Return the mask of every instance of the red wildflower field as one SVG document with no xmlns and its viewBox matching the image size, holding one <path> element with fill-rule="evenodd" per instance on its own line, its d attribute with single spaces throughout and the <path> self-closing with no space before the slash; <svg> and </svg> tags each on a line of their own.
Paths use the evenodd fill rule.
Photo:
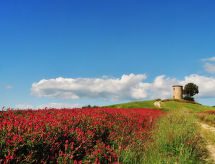
<svg viewBox="0 0 215 164">
<path fill-rule="evenodd" d="M 122 154 L 127 151 L 135 151 L 139 152 L 144 151 L 143 144 L 146 144 L 150 137 L 150 131 L 157 118 L 163 114 L 163 111 L 152 109 L 121 109 L 99 108 L 87 108 L 83 109 L 64 109 L 26 110 L 12 110 L 2 111 L 0 114 L 0 132 L 1 136 L 0 145 L 0 163 L 19 163 L 21 162 L 38 163 L 106 163 L 121 162 Z"/>
<path fill-rule="evenodd" d="M 201 113 L 206 114 L 210 114 L 215 115 L 215 111 L 205 111 L 203 112 L 198 112 Z"/>
<path fill-rule="evenodd" d="M 215 111 L 205 111 L 203 112 L 199 112 L 198 114 L 198 118 L 202 121 L 206 122 L 213 125 L 215 124 Z"/>
</svg>

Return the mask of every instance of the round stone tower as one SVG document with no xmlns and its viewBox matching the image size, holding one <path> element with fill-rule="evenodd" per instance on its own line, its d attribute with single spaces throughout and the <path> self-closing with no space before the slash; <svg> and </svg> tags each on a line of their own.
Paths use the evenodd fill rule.
<svg viewBox="0 0 215 164">
<path fill-rule="evenodd" d="M 173 88 L 173 99 L 182 99 L 183 97 L 183 86 L 179 85 L 174 85 Z"/>
</svg>

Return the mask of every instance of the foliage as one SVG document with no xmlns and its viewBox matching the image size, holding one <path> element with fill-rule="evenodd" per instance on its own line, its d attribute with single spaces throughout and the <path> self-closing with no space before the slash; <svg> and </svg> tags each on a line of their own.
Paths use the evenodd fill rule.
<svg viewBox="0 0 215 164">
<path fill-rule="evenodd" d="M 192 97 L 186 96 L 182 99 L 189 101 L 194 101 L 194 98 Z"/>
<path fill-rule="evenodd" d="M 143 146 L 150 138 L 150 132 L 157 118 L 165 113 L 154 109 L 121 109 L 99 108 L 85 108 L 83 109 L 63 109 L 59 110 L 55 109 L 35 110 L 9 110 L 1 113 L 0 122 L 0 132 L 1 136 L 0 145 L 0 163 L 5 160 L 5 163 L 89 163 L 111 163 L 116 162 L 129 163 L 133 163 L 141 158 L 141 154 L 144 150 Z"/>
<path fill-rule="evenodd" d="M 186 97 L 191 97 L 199 93 L 198 86 L 196 84 L 192 83 L 187 83 L 189 84 L 186 84 L 184 88 L 183 93 Z"/>
<path fill-rule="evenodd" d="M 83 106 L 82 109 L 87 108 L 98 108 L 100 106 L 93 105 L 95 106 L 88 105 L 87 106 Z"/>
</svg>

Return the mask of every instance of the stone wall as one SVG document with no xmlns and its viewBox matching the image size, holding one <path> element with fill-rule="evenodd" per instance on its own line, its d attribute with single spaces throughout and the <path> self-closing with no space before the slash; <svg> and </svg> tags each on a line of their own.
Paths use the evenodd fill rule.
<svg viewBox="0 0 215 164">
<path fill-rule="evenodd" d="M 174 85 L 176 86 L 173 86 L 173 99 L 182 99 L 183 97 L 183 86 L 178 85 Z"/>
</svg>

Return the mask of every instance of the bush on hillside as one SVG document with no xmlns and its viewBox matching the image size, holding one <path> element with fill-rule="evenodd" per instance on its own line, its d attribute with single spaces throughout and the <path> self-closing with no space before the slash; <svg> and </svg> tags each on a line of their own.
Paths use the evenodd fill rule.
<svg viewBox="0 0 215 164">
<path fill-rule="evenodd" d="M 98 108 L 100 106 L 93 105 L 95 106 L 88 105 L 87 106 L 83 106 L 82 109 L 89 108 Z"/>
<path fill-rule="evenodd" d="M 189 101 L 194 101 L 194 98 L 192 97 L 186 96 L 182 99 Z"/>
<path fill-rule="evenodd" d="M 189 97 L 191 97 L 199 93 L 198 86 L 196 84 L 192 83 L 189 83 L 185 85 L 183 92 L 183 94 Z"/>
</svg>

